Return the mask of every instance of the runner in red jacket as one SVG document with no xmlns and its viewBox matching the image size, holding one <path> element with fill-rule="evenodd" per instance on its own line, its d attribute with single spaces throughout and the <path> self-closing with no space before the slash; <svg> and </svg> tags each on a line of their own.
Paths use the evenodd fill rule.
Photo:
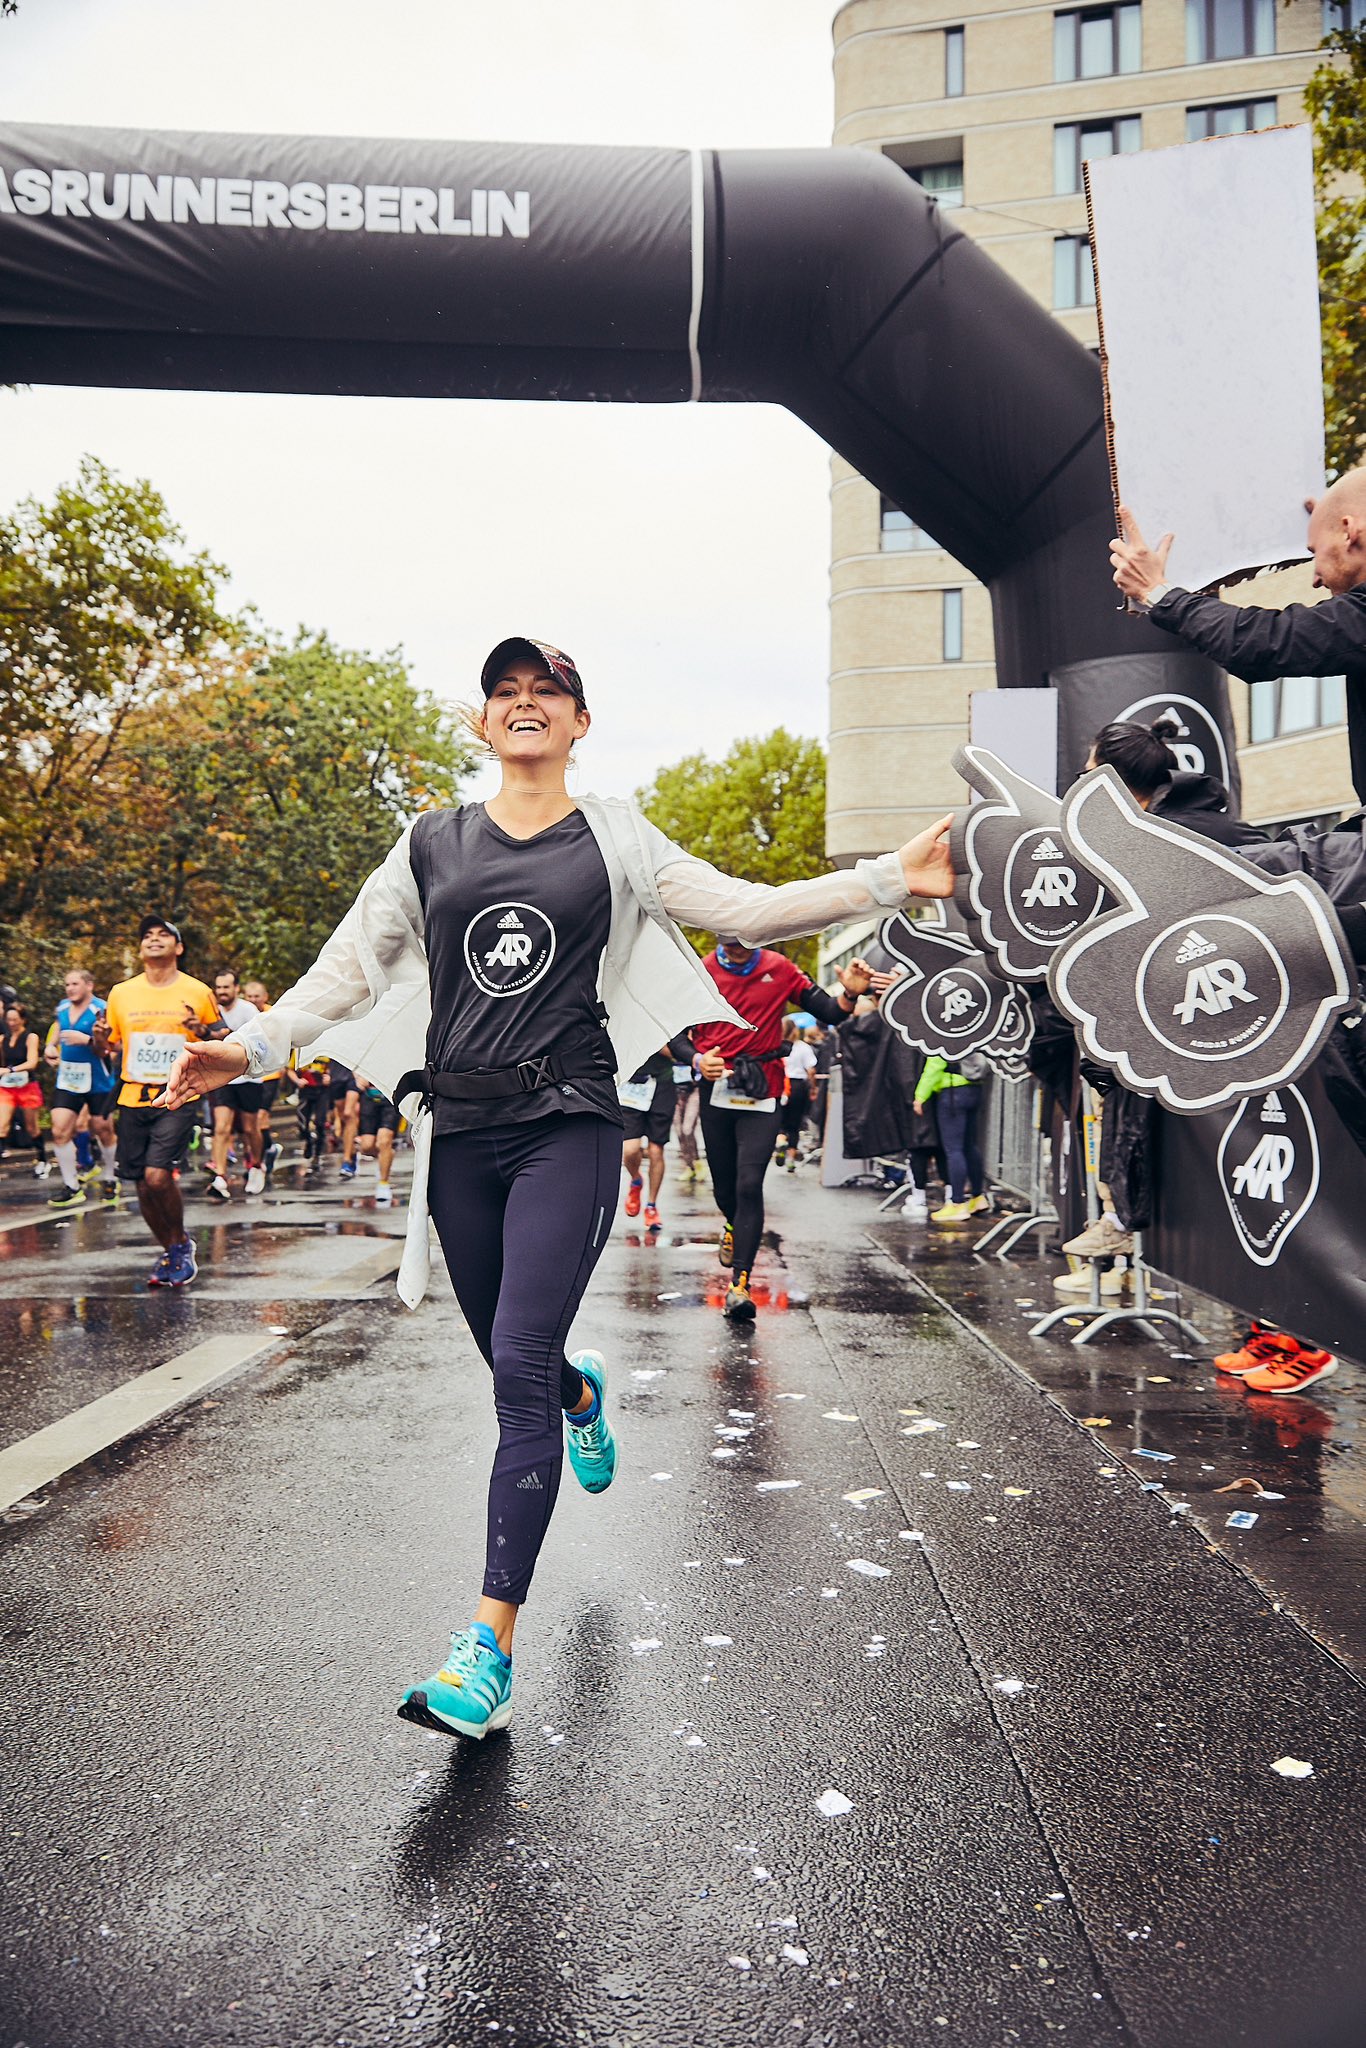
<svg viewBox="0 0 1366 2048">
<path fill-rule="evenodd" d="M 763 1181 L 776 1138 L 784 1079 L 782 1017 L 790 1006 L 807 1010 L 824 1023 L 837 1024 L 853 1014 L 857 997 L 871 986 L 872 970 L 860 959 L 837 971 L 845 993 L 832 998 L 783 954 L 722 938 L 703 963 L 730 1004 L 751 1024 L 752 1030 L 710 1021 L 694 1028 L 695 1066 L 702 1083 L 701 1123 L 715 1198 L 726 1220 L 717 1250 L 721 1265 L 735 1268 L 724 1313 L 735 1320 L 752 1320 L 756 1312 L 750 1289 L 750 1276 L 764 1228 Z"/>
</svg>

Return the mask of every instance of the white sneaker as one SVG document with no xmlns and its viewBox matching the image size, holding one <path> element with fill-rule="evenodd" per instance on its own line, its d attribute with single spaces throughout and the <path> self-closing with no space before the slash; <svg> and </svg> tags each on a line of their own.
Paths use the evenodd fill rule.
<svg viewBox="0 0 1366 2048">
<path fill-rule="evenodd" d="M 206 1192 L 210 1195 L 222 1202 L 230 1202 L 232 1198 L 231 1192 L 225 1179 L 221 1176 L 215 1175 L 211 1180 Z"/>
<path fill-rule="evenodd" d="M 928 1201 L 925 1192 L 914 1187 L 904 1204 L 902 1214 L 910 1220 L 923 1221 L 928 1217 Z"/>
<path fill-rule="evenodd" d="M 393 1197 L 391 1185 L 386 1181 L 379 1181 L 376 1190 L 376 1204 L 380 1207 L 387 1207 L 392 1205 Z"/>
<path fill-rule="evenodd" d="M 1089 1271 L 1067 1273 L 1055 1278 L 1053 1284 L 1056 1292 L 1065 1296 L 1088 1299 L 1091 1291 L 1091 1277 Z M 1124 1293 L 1128 1278 L 1127 1271 L 1111 1267 L 1100 1274 L 1100 1293 L 1102 1297 L 1118 1297 Z"/>
<path fill-rule="evenodd" d="M 52 1172 L 52 1163 L 48 1161 L 36 1161 L 34 1167 L 34 1178 L 41 1180 L 46 1180 Z"/>
<path fill-rule="evenodd" d="M 266 1174 L 264 1166 L 252 1165 L 249 1170 L 246 1178 L 245 1191 L 248 1196 L 259 1195 L 264 1191 L 266 1184 Z"/>
</svg>

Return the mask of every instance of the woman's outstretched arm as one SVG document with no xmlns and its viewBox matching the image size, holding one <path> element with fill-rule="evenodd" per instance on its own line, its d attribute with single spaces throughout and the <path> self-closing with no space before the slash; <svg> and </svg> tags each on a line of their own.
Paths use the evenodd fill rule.
<svg viewBox="0 0 1366 2048">
<path fill-rule="evenodd" d="M 897 851 L 857 862 L 854 868 L 779 885 L 746 882 L 723 874 L 709 863 L 688 855 L 658 832 L 656 880 L 665 909 L 676 921 L 732 937 L 749 946 L 806 936 L 842 919 L 882 911 L 890 914 L 912 898 L 947 897 L 953 893 L 953 876 L 948 836 L 952 818 L 949 814 L 914 837 Z"/>
</svg>

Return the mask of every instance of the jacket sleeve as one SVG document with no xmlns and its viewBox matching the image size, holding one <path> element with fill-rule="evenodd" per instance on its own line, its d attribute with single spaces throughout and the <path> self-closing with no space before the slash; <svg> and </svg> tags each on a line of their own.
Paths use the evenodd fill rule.
<svg viewBox="0 0 1366 2048">
<path fill-rule="evenodd" d="M 669 917 L 680 923 L 755 946 L 807 936 L 843 919 L 900 909 L 909 899 L 897 852 L 858 861 L 853 869 L 779 885 L 752 883 L 728 876 L 707 862 L 689 855 L 655 828 L 649 826 L 658 894 Z"/>
<path fill-rule="evenodd" d="M 837 998 L 829 994 L 817 984 L 809 983 L 802 988 L 798 989 L 792 999 L 803 1009 L 808 1011 L 822 1023 L 831 1026 L 843 1025 L 854 1013 L 842 1006 Z"/>
<path fill-rule="evenodd" d="M 1279 610 L 1229 604 L 1216 597 L 1178 589 L 1170 590 L 1148 613 L 1149 619 L 1246 682 L 1298 675 L 1334 675 L 1366 663 L 1366 585 L 1313 606 L 1293 604 Z"/>
<path fill-rule="evenodd" d="M 930 1055 L 927 1059 L 914 1093 L 913 1101 L 923 1104 L 943 1088 L 947 1075 L 947 1066 L 941 1055 Z"/>
<path fill-rule="evenodd" d="M 425 954 L 422 905 L 410 859 L 411 825 L 383 862 L 365 881 L 356 899 L 307 972 L 269 1010 L 230 1034 L 230 1041 L 243 1043 L 248 1055 L 248 1076 L 255 1078 L 288 1064 L 292 1047 L 310 1044 L 330 1025 L 365 1016 L 392 984 L 395 965 L 415 948 Z"/>
</svg>

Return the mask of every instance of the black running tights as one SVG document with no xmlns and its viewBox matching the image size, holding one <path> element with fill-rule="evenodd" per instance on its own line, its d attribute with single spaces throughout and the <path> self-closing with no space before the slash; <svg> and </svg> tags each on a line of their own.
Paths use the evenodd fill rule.
<svg viewBox="0 0 1366 2048">
<path fill-rule="evenodd" d="M 751 1273 L 764 1230 L 763 1181 L 772 1154 L 779 1125 L 777 1108 L 769 1112 L 711 1107 L 711 1084 L 702 1084 L 701 1124 L 715 1200 L 734 1231 L 734 1271 Z"/>
<path fill-rule="evenodd" d="M 432 1146 L 428 1202 L 456 1294 L 478 1348 L 492 1371 L 499 1438 L 489 1485 L 484 1596 L 519 1605 L 524 1602 L 555 1503 L 563 1460 L 563 1411 L 579 1404 L 584 1382 L 565 1357 L 565 1340 L 601 1250 L 620 1181 L 621 1126 L 595 1115 L 556 1112 L 533 1121 L 437 1137 Z"/>
</svg>

